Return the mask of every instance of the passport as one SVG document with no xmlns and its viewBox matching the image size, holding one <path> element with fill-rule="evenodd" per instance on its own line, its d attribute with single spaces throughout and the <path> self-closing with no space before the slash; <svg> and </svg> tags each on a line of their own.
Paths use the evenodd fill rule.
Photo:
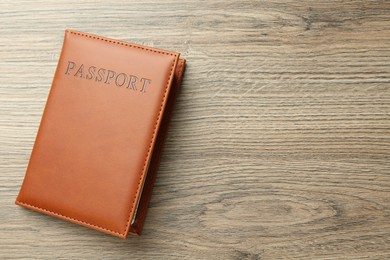
<svg viewBox="0 0 390 260">
<path fill-rule="evenodd" d="M 179 53 L 130 43 L 72 30 L 66 30 L 62 50 L 23 182 L 16 201 L 17 205 L 125 239 L 129 233 L 140 235 L 145 219 L 174 103 L 180 87 L 185 67 L 185 60 L 181 58 Z"/>
</svg>

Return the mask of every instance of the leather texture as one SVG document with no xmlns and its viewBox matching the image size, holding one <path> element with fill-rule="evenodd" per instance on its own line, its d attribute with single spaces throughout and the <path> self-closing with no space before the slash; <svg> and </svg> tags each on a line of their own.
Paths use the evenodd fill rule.
<svg viewBox="0 0 390 260">
<path fill-rule="evenodd" d="M 129 232 L 140 235 L 143 226 L 154 183 L 163 146 L 175 98 L 179 90 L 185 66 L 185 59 L 180 59 L 178 53 L 147 47 L 71 30 L 66 30 L 62 51 L 22 186 L 16 201 L 18 205 L 119 237 L 126 238 Z"/>
</svg>

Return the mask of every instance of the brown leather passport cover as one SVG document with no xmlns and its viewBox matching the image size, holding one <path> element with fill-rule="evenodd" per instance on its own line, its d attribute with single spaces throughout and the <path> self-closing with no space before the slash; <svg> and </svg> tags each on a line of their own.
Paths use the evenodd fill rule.
<svg viewBox="0 0 390 260">
<path fill-rule="evenodd" d="M 140 234 L 144 221 L 153 186 L 174 100 L 180 85 L 186 61 L 180 58 L 178 53 L 137 45 L 80 32 L 66 30 L 62 51 L 23 183 L 16 201 L 18 205 L 113 235 L 124 238 L 130 233 Z"/>
</svg>

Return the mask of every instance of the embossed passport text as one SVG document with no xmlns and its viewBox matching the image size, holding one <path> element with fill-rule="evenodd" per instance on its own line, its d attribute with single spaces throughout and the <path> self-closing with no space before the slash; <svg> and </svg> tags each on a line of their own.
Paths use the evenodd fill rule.
<svg viewBox="0 0 390 260">
<path fill-rule="evenodd" d="M 173 108 L 173 104 L 180 85 L 186 61 L 180 58 L 178 53 L 147 47 L 71 30 L 67 30 L 58 64 L 23 183 L 16 202 L 20 206 L 123 238 L 127 237 L 128 233 L 140 234 L 143 226 L 169 121 Z"/>
</svg>

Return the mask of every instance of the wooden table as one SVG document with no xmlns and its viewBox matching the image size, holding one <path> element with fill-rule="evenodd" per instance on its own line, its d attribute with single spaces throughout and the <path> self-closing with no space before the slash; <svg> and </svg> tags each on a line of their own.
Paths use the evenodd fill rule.
<svg viewBox="0 0 390 260">
<path fill-rule="evenodd" d="M 303 0 L 263 1 L 149 1 L 145 2 L 117 1 L 6 1 L 0 4 L 0 258 L 31 258 L 144 259 L 260 259 L 291 258 L 304 259 L 344 258 L 355 259 L 363 258 L 390 259 L 390 1 L 307 1 Z M 123 240 L 18 207 L 14 203 L 24 175 L 56 66 L 66 27 L 133 42 L 181 52 L 189 63 L 180 95 L 177 101 L 162 161 L 142 236 Z"/>
</svg>

